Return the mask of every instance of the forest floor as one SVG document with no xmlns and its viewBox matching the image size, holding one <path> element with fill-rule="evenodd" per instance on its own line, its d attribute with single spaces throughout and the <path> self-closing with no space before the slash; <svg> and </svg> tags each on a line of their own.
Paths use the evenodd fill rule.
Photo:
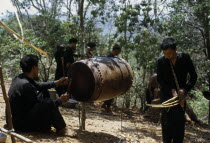
<svg viewBox="0 0 210 143">
<path fill-rule="evenodd" d="M 59 136 L 55 135 L 54 129 L 49 133 L 39 133 L 35 132 L 29 133 L 23 133 L 21 134 L 37 142 L 48 143 L 161 143 L 161 127 L 159 123 L 150 122 L 143 117 L 143 115 L 134 110 L 128 110 L 126 111 L 124 110 L 121 115 L 121 109 L 114 110 L 113 115 L 105 114 L 102 110 L 101 112 L 100 104 L 94 105 L 96 104 L 88 104 L 86 111 L 87 111 L 86 116 L 87 116 L 86 123 L 86 130 L 81 132 L 79 130 L 79 108 L 78 106 L 74 109 L 67 108 L 63 107 L 59 107 L 68 127 L 77 131 L 78 133 L 78 137 L 74 138 Z M 210 130 L 206 127 L 186 125 L 185 138 L 185 143 L 210 143 Z M 0 89 L 0 128 L 5 124 L 5 106 L 1 91 Z M 11 143 L 10 137 L 8 136 L 6 143 Z M 21 142 L 18 139 L 17 142 Z"/>
</svg>

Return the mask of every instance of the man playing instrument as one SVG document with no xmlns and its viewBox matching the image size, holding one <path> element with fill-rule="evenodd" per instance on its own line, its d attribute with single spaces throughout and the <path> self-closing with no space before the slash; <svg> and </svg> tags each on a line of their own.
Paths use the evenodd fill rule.
<svg viewBox="0 0 210 143">
<path fill-rule="evenodd" d="M 182 143 L 184 139 L 185 121 L 185 98 L 188 92 L 193 88 L 195 84 L 197 79 L 197 75 L 192 61 L 189 55 L 185 53 L 179 52 L 177 50 L 177 43 L 175 39 L 171 38 L 165 38 L 160 46 L 164 56 L 159 57 L 158 61 L 157 62 L 157 78 L 158 82 L 160 85 L 160 90 L 161 94 L 160 96 L 161 102 L 163 102 L 173 97 L 174 96 L 178 96 L 179 102 L 180 104 L 170 108 L 166 108 L 162 109 L 161 118 L 162 132 L 163 142 L 166 143 Z M 188 76 L 189 74 L 189 79 L 187 78 Z"/>
<path fill-rule="evenodd" d="M 16 131 L 29 132 L 36 131 L 40 132 L 47 131 L 51 130 L 51 126 L 55 127 L 57 135 L 64 135 L 72 137 L 76 136 L 76 132 L 72 130 L 67 129 L 65 122 L 58 108 L 61 104 L 67 102 L 69 99 L 69 94 L 66 93 L 60 96 L 60 98 L 54 101 L 50 98 L 48 90 L 49 89 L 54 87 L 68 84 L 68 78 L 64 77 L 56 81 L 46 82 L 36 82 L 35 79 L 38 78 L 38 70 L 39 72 L 38 63 L 39 60 L 37 56 L 33 55 L 27 55 L 22 58 L 20 62 L 20 66 L 23 72 L 14 78 L 10 87 L 8 95 L 9 95 L 9 99 L 11 107 L 12 117 L 13 126 Z"/>
</svg>

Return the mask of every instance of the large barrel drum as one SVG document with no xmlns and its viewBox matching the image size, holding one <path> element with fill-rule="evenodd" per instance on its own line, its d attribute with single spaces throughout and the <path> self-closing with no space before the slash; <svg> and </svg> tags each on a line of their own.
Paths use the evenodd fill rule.
<svg viewBox="0 0 210 143">
<path fill-rule="evenodd" d="M 132 84 L 133 78 L 133 72 L 129 64 L 123 59 L 119 58 L 106 57 L 99 56 L 101 57 L 90 58 L 92 59 L 87 59 L 75 62 L 72 66 L 68 73 L 70 78 L 72 79 L 72 82 L 69 90 L 74 98 L 79 101 L 102 101 L 110 99 L 123 94 L 127 91 L 128 91 Z"/>
</svg>

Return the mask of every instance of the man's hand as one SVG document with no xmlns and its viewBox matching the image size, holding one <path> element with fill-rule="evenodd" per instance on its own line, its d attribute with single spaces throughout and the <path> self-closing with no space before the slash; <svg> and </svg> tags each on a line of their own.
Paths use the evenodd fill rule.
<svg viewBox="0 0 210 143">
<path fill-rule="evenodd" d="M 185 90 L 181 89 L 178 91 L 179 100 L 181 107 L 184 107 L 185 101 L 185 93 L 186 95 Z"/>
<path fill-rule="evenodd" d="M 60 97 L 61 102 L 64 103 L 68 101 L 70 97 L 70 94 L 66 93 L 64 95 L 63 93 Z"/>
<path fill-rule="evenodd" d="M 67 85 L 68 85 L 68 77 L 63 77 L 59 79 L 60 80 L 55 81 L 56 86 Z"/>
<path fill-rule="evenodd" d="M 181 88 L 178 92 L 178 96 L 181 98 L 184 98 L 185 94 L 185 91 L 182 89 Z"/>
<path fill-rule="evenodd" d="M 172 89 L 172 95 L 173 97 L 178 96 L 178 95 L 175 89 Z"/>
</svg>

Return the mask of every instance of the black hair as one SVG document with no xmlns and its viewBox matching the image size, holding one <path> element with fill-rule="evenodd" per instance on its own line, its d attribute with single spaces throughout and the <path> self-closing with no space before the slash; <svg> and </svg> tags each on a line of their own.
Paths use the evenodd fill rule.
<svg viewBox="0 0 210 143">
<path fill-rule="evenodd" d="M 167 50 L 168 48 L 175 49 L 176 49 L 177 43 L 175 39 L 171 38 L 165 38 L 162 42 L 160 46 L 161 50 Z"/>
<path fill-rule="evenodd" d="M 88 42 L 90 43 L 87 43 L 87 47 L 93 48 L 96 47 L 96 44 L 92 42 Z"/>
<path fill-rule="evenodd" d="M 72 38 L 69 40 L 69 44 L 73 43 L 77 43 L 79 41 L 75 38 Z"/>
<path fill-rule="evenodd" d="M 112 49 L 113 51 L 116 50 L 120 50 L 121 49 L 120 45 L 116 44 L 115 44 Z"/>
<path fill-rule="evenodd" d="M 23 72 L 25 73 L 26 72 L 30 72 L 31 71 L 33 66 L 38 66 L 38 62 L 39 60 L 38 56 L 30 54 L 29 55 L 25 55 L 21 60 L 20 62 L 20 66 Z"/>
</svg>

